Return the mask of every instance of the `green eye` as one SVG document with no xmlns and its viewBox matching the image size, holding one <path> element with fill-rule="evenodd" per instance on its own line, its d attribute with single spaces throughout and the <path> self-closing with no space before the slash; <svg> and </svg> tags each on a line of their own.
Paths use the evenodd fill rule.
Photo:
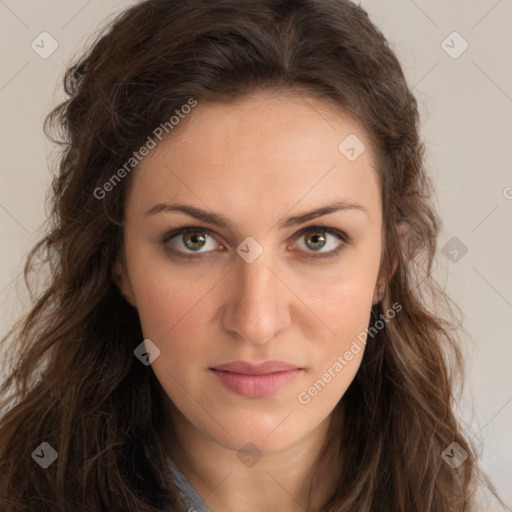
<svg viewBox="0 0 512 512">
<path fill-rule="evenodd" d="M 351 241 L 346 233 L 330 228 L 323 226 L 312 226 L 305 228 L 301 233 L 299 238 L 303 236 L 305 241 L 303 251 L 307 253 L 305 257 L 314 258 L 330 257 L 337 255 L 345 245 L 350 243 Z"/>
<path fill-rule="evenodd" d="M 208 230 L 198 227 L 188 226 L 173 231 L 165 235 L 163 242 L 173 246 L 177 254 L 186 253 L 189 251 L 197 253 L 208 252 L 219 247 L 219 245 L 212 236 Z M 208 249 L 208 242 L 212 245 Z M 200 250 L 206 247 L 208 250 Z"/>
</svg>

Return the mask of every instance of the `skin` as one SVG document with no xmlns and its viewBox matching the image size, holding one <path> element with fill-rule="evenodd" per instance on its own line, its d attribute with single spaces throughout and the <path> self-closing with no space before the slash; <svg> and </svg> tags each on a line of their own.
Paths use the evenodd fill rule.
<svg viewBox="0 0 512 512">
<path fill-rule="evenodd" d="M 127 197 L 124 228 L 124 252 L 114 264 L 114 278 L 125 298 L 138 310 L 144 335 L 162 351 L 151 367 L 168 398 L 162 438 L 172 458 L 213 512 L 277 510 L 284 512 L 308 508 L 308 489 L 316 473 L 309 506 L 316 510 L 334 490 L 338 474 L 332 459 L 315 472 L 311 469 L 326 439 L 334 409 L 355 376 L 363 355 L 363 349 L 306 406 L 296 399 L 324 374 L 369 324 L 371 307 L 383 285 L 379 272 L 382 244 L 382 205 L 374 157 L 369 138 L 357 122 L 328 102 L 285 94 L 258 93 L 230 103 L 199 103 L 173 137 L 161 142 L 137 167 Z M 291 383 L 271 396 L 259 398 L 240 396 L 225 388 L 208 368 L 232 360 L 260 361 L 270 359 L 282 360 L 306 368 Z M 346 233 L 354 240 L 332 258 L 307 259 L 318 252 L 304 228 L 320 224 Z M 182 212 L 162 211 L 149 216 L 144 213 L 158 203 L 183 203 L 222 215 L 234 223 L 234 231 L 192 217 Z M 342 200 L 360 204 L 364 209 L 348 209 L 325 215 L 297 225 L 280 228 L 279 221 Z M 184 245 L 182 234 L 163 244 L 165 234 L 184 225 L 209 229 L 211 234 L 198 254 Z M 337 147 L 350 134 L 356 134 L 367 148 L 355 161 L 349 161 Z M 264 252 L 250 264 L 235 252 L 238 245 L 249 235 L 263 248 Z M 252 466 L 245 465 L 236 453 L 249 442 L 256 446 L 262 457 Z M 342 243 L 335 235 L 328 234 L 324 255 Z M 174 255 L 178 252 L 200 256 L 189 261 Z"/>
</svg>

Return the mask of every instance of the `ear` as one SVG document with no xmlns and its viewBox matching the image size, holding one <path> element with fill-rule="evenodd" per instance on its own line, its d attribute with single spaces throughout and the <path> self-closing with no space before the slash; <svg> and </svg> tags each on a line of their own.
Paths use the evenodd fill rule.
<svg viewBox="0 0 512 512">
<path fill-rule="evenodd" d="M 119 255 L 114 264 L 112 270 L 112 279 L 117 286 L 121 294 L 127 301 L 131 305 L 136 308 L 136 303 L 135 298 L 131 284 L 128 276 L 123 258 Z"/>
<path fill-rule="evenodd" d="M 388 280 L 386 280 L 385 276 L 381 276 L 377 282 L 375 289 L 372 303 L 376 304 L 383 298 L 387 284 L 395 272 L 398 262 L 396 255 L 393 260 L 391 273 Z M 409 231 L 409 226 L 405 221 L 400 221 L 396 223 L 396 229 L 399 239 L 399 241 L 401 244 L 406 237 Z"/>
</svg>

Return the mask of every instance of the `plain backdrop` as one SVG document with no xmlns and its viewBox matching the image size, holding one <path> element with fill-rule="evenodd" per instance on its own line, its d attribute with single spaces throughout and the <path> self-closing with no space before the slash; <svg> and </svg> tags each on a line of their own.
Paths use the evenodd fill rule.
<svg viewBox="0 0 512 512">
<path fill-rule="evenodd" d="M 397 53 L 409 82 L 419 102 L 423 137 L 428 149 L 428 167 L 436 183 L 438 203 L 444 226 L 439 248 L 437 270 L 446 276 L 446 288 L 464 312 L 464 326 L 470 336 L 465 338 L 468 375 L 464 394 L 457 410 L 482 448 L 483 463 L 508 506 L 512 506 L 512 356 L 512 245 L 511 237 L 512 183 L 511 163 L 512 123 L 512 0 L 429 0 L 366 0 L 361 3 L 386 36 Z M 51 148 L 42 131 L 43 118 L 63 96 L 61 78 L 71 57 L 79 53 L 88 39 L 108 17 L 133 3 L 128 1 L 72 0 L 0 0 L 0 36 L 2 44 L 0 82 L 1 131 L 2 151 L 0 198 L 1 266 L 0 279 L 1 335 L 5 334 L 16 318 L 27 309 L 28 302 L 21 275 L 24 256 L 40 235 L 40 227 L 45 218 L 45 196 L 50 183 L 49 156 Z"/>
</svg>

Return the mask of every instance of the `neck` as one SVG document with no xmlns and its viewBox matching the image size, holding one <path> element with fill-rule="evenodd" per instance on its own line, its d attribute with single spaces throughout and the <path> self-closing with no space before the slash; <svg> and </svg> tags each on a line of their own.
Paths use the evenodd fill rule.
<svg viewBox="0 0 512 512">
<path fill-rule="evenodd" d="M 339 430 L 343 413 L 341 404 L 312 431 L 295 444 L 277 452 L 257 454 L 243 454 L 219 444 L 204 435 L 189 422 L 170 402 L 168 419 L 162 431 L 162 438 L 168 454 L 209 508 L 213 511 L 233 512 L 243 510 L 247 512 L 278 509 L 282 512 L 295 512 L 299 507 L 305 510 L 320 510 L 337 488 L 341 472 L 339 454 Z M 241 463 L 245 456 L 250 463 L 246 464 Z"/>
</svg>

